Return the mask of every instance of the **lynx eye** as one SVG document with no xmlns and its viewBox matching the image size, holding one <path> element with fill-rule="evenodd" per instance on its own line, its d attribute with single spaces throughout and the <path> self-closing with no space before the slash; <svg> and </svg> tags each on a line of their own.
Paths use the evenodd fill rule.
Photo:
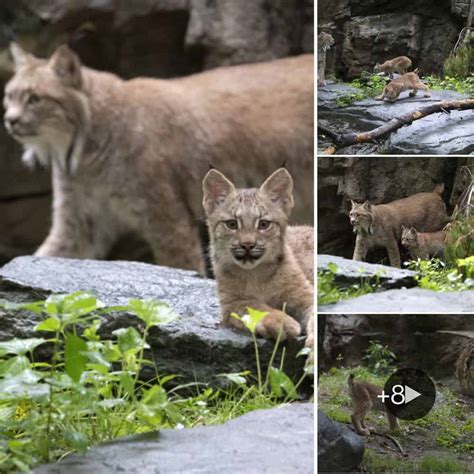
<svg viewBox="0 0 474 474">
<path fill-rule="evenodd" d="M 35 94 L 31 94 L 28 99 L 27 101 L 28 105 L 33 105 L 39 102 L 40 101 L 40 97 L 39 96 Z"/>
<path fill-rule="evenodd" d="M 267 220 L 263 220 L 263 219 L 258 221 L 258 230 L 266 230 L 270 228 L 271 224 L 271 222 Z"/>
<path fill-rule="evenodd" d="M 224 222 L 225 226 L 230 230 L 237 230 L 238 226 L 238 223 L 236 219 L 232 219 Z"/>
</svg>

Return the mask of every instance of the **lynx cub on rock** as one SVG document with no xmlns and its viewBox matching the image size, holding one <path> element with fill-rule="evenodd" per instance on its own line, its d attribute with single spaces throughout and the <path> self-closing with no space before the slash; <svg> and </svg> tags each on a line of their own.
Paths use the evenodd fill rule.
<svg viewBox="0 0 474 474">
<path fill-rule="evenodd" d="M 358 382 L 354 381 L 354 375 L 350 373 L 348 380 L 349 394 L 353 405 L 351 419 L 356 432 L 360 435 L 370 435 L 371 431 L 364 423 L 364 418 L 371 409 L 385 411 L 391 432 L 398 429 L 399 425 L 398 419 L 388 411 L 378 396 L 382 394 L 383 389 L 380 387 L 365 381 Z"/>
<path fill-rule="evenodd" d="M 66 46 L 59 47 L 50 59 L 38 59 L 12 43 L 16 72 L 6 86 L 4 100 L 5 124 L 10 135 L 24 146 L 24 162 L 36 161 L 52 168 L 53 214 L 51 231 L 36 255 L 99 259 L 106 258 L 117 239 L 126 234 L 136 233 L 151 246 L 157 264 L 204 271 L 201 235 L 202 226 L 201 183 L 210 159 L 216 166 L 226 166 L 230 174 L 251 185 L 259 183 L 284 160 L 301 182 L 298 192 L 298 207 L 294 213 L 298 221 L 311 222 L 313 197 L 312 175 L 314 140 L 314 67 L 312 55 L 305 55 L 256 64 L 219 68 L 182 78 L 164 80 L 145 78 L 123 80 L 112 74 L 83 67 L 77 55 Z"/>
<path fill-rule="evenodd" d="M 306 346 L 313 347 L 313 281 L 313 228 L 304 226 L 288 227 L 287 223 L 293 204 L 293 181 L 286 168 L 279 168 L 258 188 L 237 189 L 220 171 L 211 168 L 203 182 L 203 204 L 206 214 L 210 237 L 211 258 L 218 288 L 223 324 L 242 331 L 246 330 L 243 323 L 229 315 L 234 312 L 241 316 L 250 308 L 268 312 L 267 316 L 257 326 L 256 331 L 260 336 L 276 339 L 281 329 L 281 339 L 296 338 L 303 330 L 307 333 Z"/>
<path fill-rule="evenodd" d="M 400 56 L 395 58 L 391 60 L 388 60 L 381 64 L 377 63 L 374 68 L 374 72 L 378 73 L 382 72 L 389 75 L 390 78 L 393 79 L 393 73 L 397 72 L 402 75 L 408 72 L 412 65 L 411 61 L 408 57 L 404 56 Z"/>
<path fill-rule="evenodd" d="M 326 85 L 325 79 L 326 65 L 326 56 L 327 52 L 334 44 L 334 39 L 329 33 L 321 32 L 318 36 L 318 85 L 322 86 Z"/>
<path fill-rule="evenodd" d="M 401 244 L 409 251 L 412 258 L 418 258 L 426 260 L 432 257 L 436 257 L 443 258 L 445 247 L 446 233 L 443 229 L 437 232 L 425 233 L 418 232 L 414 227 L 406 228 L 402 226 Z"/>
<path fill-rule="evenodd" d="M 363 261 L 366 257 L 368 250 L 375 247 L 383 247 L 387 250 L 391 266 L 401 268 L 401 262 L 398 244 L 401 238 L 402 226 L 409 227 L 416 226 L 421 230 L 429 232 L 436 231 L 444 227 L 449 220 L 446 210 L 446 206 L 441 197 L 444 186 L 439 184 L 431 193 L 420 193 L 385 204 L 373 205 L 367 201 L 361 204 L 352 201 L 352 208 L 349 215 L 354 231 L 357 235 L 353 259 Z"/>
<path fill-rule="evenodd" d="M 416 72 L 411 72 L 404 74 L 398 78 L 393 80 L 385 86 L 382 95 L 374 98 L 377 100 L 384 100 L 384 98 L 391 102 L 395 102 L 401 93 L 401 92 L 412 89 L 409 96 L 413 97 L 417 95 L 418 90 L 425 90 L 424 97 L 430 97 L 429 87 L 422 83 Z"/>
</svg>

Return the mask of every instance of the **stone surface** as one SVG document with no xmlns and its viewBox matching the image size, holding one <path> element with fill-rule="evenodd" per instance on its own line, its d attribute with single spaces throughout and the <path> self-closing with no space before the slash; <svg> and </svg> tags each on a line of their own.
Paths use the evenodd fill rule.
<svg viewBox="0 0 474 474">
<path fill-rule="evenodd" d="M 328 264 L 336 264 L 338 269 L 335 278 L 337 283 L 350 285 L 356 283 L 360 283 L 361 279 L 376 278 L 379 285 L 385 289 L 408 287 L 412 287 L 416 285 L 415 276 L 416 278 L 416 272 L 396 268 L 392 267 L 351 260 L 340 257 L 329 255 L 317 255 L 317 267 L 318 271 L 329 272 Z"/>
<path fill-rule="evenodd" d="M 12 64 L 6 48 L 13 38 L 36 55 L 46 57 L 61 43 L 68 43 L 79 55 L 84 64 L 97 69 L 111 71 L 125 78 L 141 76 L 160 77 L 176 77 L 223 65 L 264 60 L 313 51 L 313 0 L 255 0 L 250 2 L 230 0 L 209 1 L 203 0 L 64 0 L 2 0 L 0 7 L 0 89 L 3 95 L 4 84 L 12 74 Z M 20 164 L 21 148 L 6 133 L 2 125 L 0 132 L 0 265 L 15 256 L 33 252 L 45 238 L 50 225 L 50 182 L 49 171 L 27 170 Z M 149 260 L 148 246 L 133 239 L 125 239 L 117 245 L 122 250 L 111 253 L 112 258 Z"/>
<path fill-rule="evenodd" d="M 318 472 L 343 472 L 354 471 L 362 461 L 365 448 L 363 438 L 358 435 L 347 426 L 343 424 L 331 420 L 322 412 L 318 410 Z"/>
<path fill-rule="evenodd" d="M 75 455 L 69 456 L 57 464 L 42 466 L 32 471 L 37 474 L 74 474 L 94 472 L 104 474 L 120 472 L 135 473 L 153 472 L 162 474 L 189 473 L 211 474 L 224 473 L 246 473 L 250 474 L 271 473 L 291 473 L 312 474 L 314 470 L 313 461 L 314 451 L 313 408 L 312 404 L 295 404 L 269 410 L 260 410 L 252 412 L 220 425 L 177 430 L 166 429 L 110 442 L 91 449 L 85 456 Z"/>
<path fill-rule="evenodd" d="M 408 97 L 408 92 L 402 93 L 401 98 L 395 102 L 380 101 L 370 98 L 355 102 L 345 107 L 336 108 L 335 100 L 338 96 L 347 92 L 347 86 L 338 84 L 330 84 L 318 90 L 318 119 L 319 123 L 339 133 L 370 131 L 386 123 L 393 118 L 415 111 L 439 101 L 464 99 L 468 97 L 453 91 L 432 90 L 431 98 L 424 98 L 421 92 L 414 98 Z M 474 114 L 469 110 L 464 111 L 453 111 L 449 114 L 432 114 L 398 130 L 388 136 L 378 150 L 382 154 L 405 154 L 409 155 L 422 154 L 429 155 L 468 154 L 474 152 L 474 137 L 472 133 L 474 126 Z M 347 154 L 347 149 L 341 148 L 336 151 L 341 155 Z"/>
<path fill-rule="evenodd" d="M 474 318 L 461 314 L 439 314 L 442 308 L 435 309 L 432 314 L 366 314 L 371 308 L 366 306 L 364 314 L 331 314 L 319 319 L 318 329 L 322 339 L 319 349 L 319 370 L 327 370 L 335 366 L 349 367 L 361 364 L 370 342 L 377 341 L 388 346 L 405 367 L 418 367 L 429 372 L 433 376 L 441 377 L 452 376 L 454 372 L 454 366 L 460 350 L 466 340 L 472 339 L 474 332 Z"/>
<path fill-rule="evenodd" d="M 93 292 L 106 306 L 125 303 L 132 298 L 148 298 L 165 301 L 181 316 L 169 325 L 153 328 L 148 339 L 154 358 L 161 373 L 180 375 L 179 383 L 195 381 L 219 384 L 218 374 L 255 369 L 254 348 L 250 337 L 220 326 L 219 306 L 213 280 L 201 278 L 197 273 L 135 262 L 111 262 L 54 258 L 18 257 L 0 269 L 0 298 L 9 301 L 37 301 L 52 293 L 69 293 L 80 290 Z M 34 326 L 41 317 L 27 312 L 17 313 L 0 310 L 0 341 L 15 337 L 23 338 L 32 336 Z M 100 333 L 102 337 L 114 338 L 111 333 L 120 327 L 137 326 L 137 318 L 125 312 L 116 312 L 103 318 Z M 302 346 L 302 341 L 288 346 L 286 372 L 293 375 L 301 369 L 304 362 L 303 358 L 295 358 L 295 354 Z M 259 340 L 263 360 L 268 360 L 274 342 Z"/>
<path fill-rule="evenodd" d="M 422 157 L 318 157 L 318 251 L 323 254 L 331 254 L 352 258 L 355 242 L 355 235 L 350 224 L 348 215 L 351 207 L 351 200 L 362 203 L 366 200 L 376 204 L 387 203 L 420 192 L 432 191 L 435 183 L 445 183 L 445 190 L 443 197 L 448 206 L 448 213 L 451 212 L 461 192 L 467 186 L 466 175 L 460 173 L 461 166 L 469 164 L 469 158 L 443 157 L 430 158 Z M 368 261 L 373 263 L 388 262 L 385 250 L 375 250 L 368 253 Z M 402 250 L 402 261 L 408 257 Z"/>
<path fill-rule="evenodd" d="M 363 295 L 359 297 L 329 305 L 322 305 L 318 307 L 319 312 L 344 313 L 356 313 L 377 312 L 384 313 L 388 312 L 395 313 L 433 313 L 438 312 L 461 313 L 474 313 L 474 291 L 450 292 L 439 292 L 418 288 L 411 288 L 409 289 L 394 289 L 381 292 Z"/>
</svg>

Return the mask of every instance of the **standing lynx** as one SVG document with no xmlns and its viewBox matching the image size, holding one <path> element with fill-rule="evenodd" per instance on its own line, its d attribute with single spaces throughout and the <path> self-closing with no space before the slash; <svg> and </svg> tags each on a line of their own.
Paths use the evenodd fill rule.
<svg viewBox="0 0 474 474">
<path fill-rule="evenodd" d="M 442 230 L 436 232 L 424 233 L 418 232 L 415 227 L 407 228 L 402 226 L 401 244 L 409 251 L 412 258 L 418 258 L 427 260 L 431 257 L 435 257 L 442 258 L 444 254 L 446 237 L 446 232 Z"/>
<path fill-rule="evenodd" d="M 52 226 L 49 235 L 36 254 L 77 258 L 105 258 L 117 239 L 128 232 L 138 232 L 150 245 L 159 264 L 204 271 L 200 236 L 202 212 L 201 202 L 201 180 L 209 161 L 227 168 L 247 184 L 258 183 L 284 160 L 300 180 L 298 221 L 310 222 L 313 197 L 312 181 L 313 151 L 313 57 L 306 55 L 258 64 L 222 68 L 180 79 L 164 80 L 141 78 L 125 81 L 114 75 L 83 67 L 75 53 L 65 46 L 59 47 L 49 60 L 38 59 L 13 44 L 11 48 L 17 71 L 5 88 L 5 124 L 10 134 L 25 147 L 23 161 L 51 165 L 54 197 Z"/>
<path fill-rule="evenodd" d="M 329 33 L 321 32 L 318 36 L 318 85 L 322 86 L 326 85 L 325 79 L 326 67 L 326 58 L 327 52 L 334 44 L 334 39 Z"/>
<path fill-rule="evenodd" d="M 352 208 L 350 212 L 350 221 L 356 234 L 356 241 L 353 258 L 355 260 L 364 260 L 369 250 L 374 247 L 383 247 L 387 250 L 391 266 L 400 268 L 401 264 L 399 245 L 403 226 L 407 227 L 414 226 L 424 231 L 439 231 L 449 220 L 446 211 L 446 207 L 441 197 L 444 186 L 439 184 L 432 193 L 419 193 L 387 204 L 373 205 L 367 201 L 361 204 L 352 201 Z"/>
<path fill-rule="evenodd" d="M 395 58 L 391 60 L 388 60 L 381 64 L 377 63 L 374 68 L 374 72 L 377 73 L 382 72 L 389 75 L 390 78 L 393 79 L 393 73 L 397 72 L 402 75 L 408 72 L 412 65 L 411 61 L 408 57 L 404 56 L 400 56 Z"/>
<path fill-rule="evenodd" d="M 390 102 L 393 102 L 397 100 L 401 93 L 407 90 L 411 90 L 409 97 L 417 96 L 418 90 L 424 90 L 424 98 L 430 97 L 429 87 L 422 83 L 416 71 L 413 71 L 402 75 L 385 86 L 383 93 L 379 96 L 375 97 L 376 100 L 382 100 L 386 99 Z"/>
<path fill-rule="evenodd" d="M 230 316 L 234 312 L 242 316 L 251 308 L 268 312 L 267 316 L 260 322 L 256 329 L 257 333 L 263 337 L 276 339 L 280 331 L 282 340 L 299 336 L 303 328 L 307 334 L 306 345 L 313 347 L 313 229 L 309 227 L 286 227 L 293 203 L 293 179 L 284 167 L 276 171 L 257 189 L 237 189 L 223 174 L 213 169 L 209 171 L 203 182 L 203 205 L 207 216 L 211 245 L 211 257 L 218 287 L 223 323 L 239 330 L 246 330 L 242 322 Z"/>
</svg>

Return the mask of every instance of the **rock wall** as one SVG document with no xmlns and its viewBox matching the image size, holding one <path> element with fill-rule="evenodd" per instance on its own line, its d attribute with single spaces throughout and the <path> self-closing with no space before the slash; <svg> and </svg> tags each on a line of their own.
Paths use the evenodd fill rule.
<svg viewBox="0 0 474 474">
<path fill-rule="evenodd" d="M 466 22 L 469 8 L 469 0 L 400 0 L 395 2 L 391 0 L 321 0 L 318 4 L 318 29 L 332 34 L 336 41 L 334 48 L 328 54 L 328 72 L 347 79 L 358 78 L 363 71 L 372 71 L 375 64 L 405 54 L 411 58 L 415 67 L 419 67 L 422 74 L 437 74 L 441 72 L 444 61 L 456 43 L 457 37 Z"/>
<path fill-rule="evenodd" d="M 7 53 L 7 45 L 13 38 L 37 56 L 47 56 L 61 43 L 68 42 L 87 66 L 116 73 L 125 78 L 140 76 L 163 77 L 180 76 L 223 65 L 261 61 L 313 51 L 313 0 L 217 0 L 69 0 L 2 0 L 0 7 L 0 89 L 3 93 L 4 84 L 12 74 L 12 66 Z M 51 195 L 49 173 L 43 170 L 28 171 L 20 164 L 21 148 L 0 128 L 0 265 L 15 256 L 30 253 L 43 241 L 50 226 Z M 143 244 L 132 237 L 120 243 L 112 257 L 147 260 L 150 256 Z"/>
<path fill-rule="evenodd" d="M 448 206 L 448 211 L 453 207 L 463 187 L 464 182 L 460 175 L 460 167 L 467 162 L 468 158 L 441 157 L 432 158 L 412 157 L 354 157 L 350 158 L 336 157 L 319 157 L 318 162 L 318 253 L 336 255 L 352 258 L 355 238 L 348 216 L 351 206 L 350 200 L 361 202 L 368 200 L 376 204 L 385 203 L 417 193 L 434 190 L 435 183 L 445 183 L 444 199 Z M 368 260 L 376 264 L 385 253 L 371 252 Z"/>
</svg>

